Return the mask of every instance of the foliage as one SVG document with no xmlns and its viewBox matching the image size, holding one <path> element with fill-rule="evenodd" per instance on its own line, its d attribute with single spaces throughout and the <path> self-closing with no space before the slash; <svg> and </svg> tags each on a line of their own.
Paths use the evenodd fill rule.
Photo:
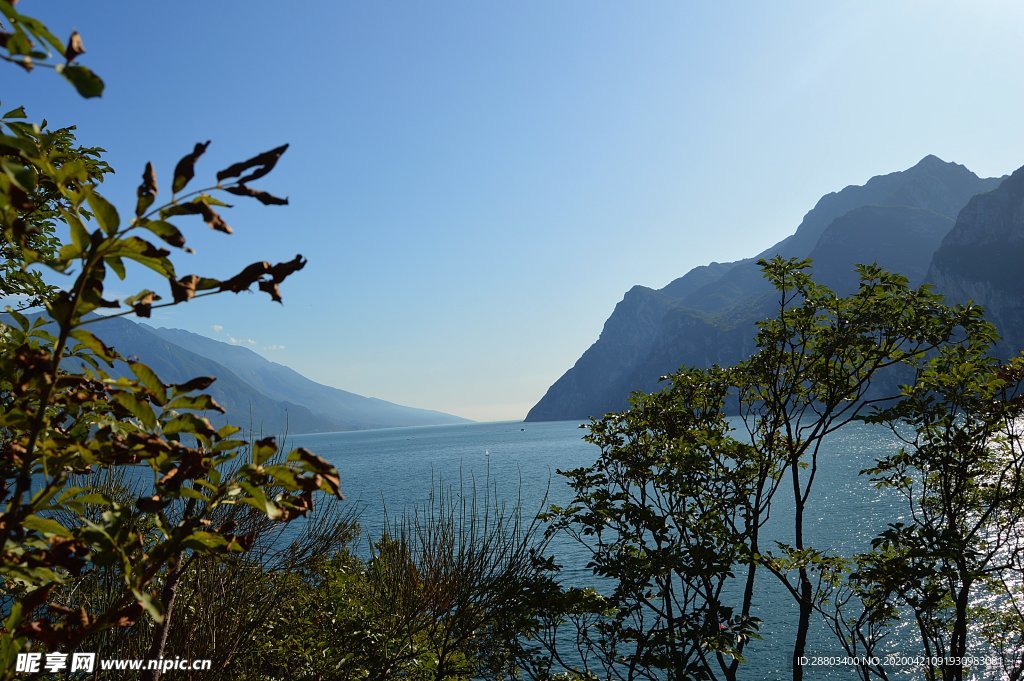
<svg viewBox="0 0 1024 681">
<path fill-rule="evenodd" d="M 602 453 L 593 466 L 564 472 L 575 495 L 570 507 L 552 509 L 552 531 L 566 531 L 589 550 L 592 572 L 613 585 L 604 604 L 611 616 L 596 620 L 582 641 L 583 673 L 608 678 L 710 678 L 708 669 L 715 659 L 740 658 L 743 641 L 757 635 L 758 621 L 748 614 L 737 613 L 723 601 L 722 590 L 734 575 L 734 565 L 745 560 L 746 510 L 760 471 L 756 450 L 732 437 L 722 407 L 733 381 L 729 371 L 690 369 L 672 375 L 669 389 L 649 395 L 635 395 L 631 410 L 593 422 L 587 439 L 600 447 Z"/>
<path fill-rule="evenodd" d="M 904 446 L 864 472 L 880 487 L 892 490 L 905 501 L 907 521 L 890 524 L 873 542 L 873 550 L 859 557 L 855 583 L 874 612 L 906 613 L 915 624 L 928 662 L 924 670 L 926 679 L 962 680 L 971 668 L 957 660 L 984 655 L 986 638 L 1002 654 L 1007 674 L 1021 674 L 1020 568 L 1024 547 L 1024 449 L 1021 444 L 1021 419 L 1024 409 L 1020 391 L 1024 373 L 1024 356 L 1002 363 L 990 354 L 998 336 L 990 325 L 971 337 L 969 344 L 944 347 L 922 367 L 900 403 L 871 417 L 871 421 L 888 424 Z M 947 664 L 932 664 L 934 656 L 954 660 Z"/>
<path fill-rule="evenodd" d="M 343 556 L 358 533 L 352 514 L 336 504 L 322 504 L 297 523 L 286 524 L 269 520 L 266 514 L 247 505 L 221 506 L 213 522 L 233 525 L 234 533 L 249 537 L 251 545 L 246 551 L 216 556 L 193 554 L 184 562 L 175 589 L 174 614 L 166 629 L 163 657 L 210 660 L 218 677 L 245 678 L 269 678 L 286 666 L 301 670 L 298 658 L 282 658 L 282 641 L 301 631 L 307 641 L 317 640 L 314 632 L 305 628 L 302 616 L 289 621 L 283 615 L 292 601 L 305 599 L 298 594 L 312 592 L 311 579 L 336 556 Z M 151 619 L 143 619 L 131 627 L 105 630 L 85 639 L 80 646 L 104 659 L 144 659 L 152 656 L 152 642 L 157 628 Z M 118 598 L 120 574 L 115 566 L 93 570 L 71 584 L 55 589 L 51 599 L 65 608 L 100 606 Z M 122 480 L 112 485 L 110 481 L 91 481 L 116 498 L 135 499 L 139 483 Z M 123 672 L 107 672 L 113 679 Z M 308 611 L 313 608 L 312 602 L 304 603 Z M 159 580 L 166 586 L 166 575 Z M 106 678 L 101 671 L 95 678 Z"/>
<path fill-rule="evenodd" d="M 516 670 L 521 635 L 530 630 L 539 595 L 535 555 L 544 546 L 535 535 L 536 524 L 524 521 L 519 507 L 505 507 L 488 493 L 473 489 L 450 490 L 439 484 L 426 506 L 403 514 L 372 544 L 368 556 L 360 558 L 344 536 L 338 543 L 315 542 L 317 560 L 265 570 L 255 579 L 248 577 L 225 584 L 225 594 L 244 585 L 245 598 L 230 594 L 230 607 L 193 592 L 215 616 L 203 615 L 198 621 L 224 622 L 239 607 L 243 621 L 252 621 L 253 603 L 270 602 L 274 605 L 259 616 L 259 630 L 222 670 L 225 679 L 421 679 L 512 678 Z M 328 544 L 338 549 L 329 554 L 323 550 Z"/>
<path fill-rule="evenodd" d="M 620 678 L 736 678 L 747 643 L 760 632 L 753 611 L 756 584 L 763 569 L 778 579 L 798 605 L 792 668 L 794 679 L 802 678 L 802 664 L 811 618 L 835 592 L 849 566 L 845 558 L 810 547 L 804 537 L 804 516 L 818 469 L 818 455 L 824 438 L 878 405 L 892 405 L 900 394 L 887 394 L 877 386 L 922 366 L 936 349 L 952 352 L 989 331 L 975 307 L 946 307 L 930 289 L 910 289 L 905 278 L 861 265 L 858 291 L 842 298 L 810 278 L 808 261 L 774 259 L 760 264 L 778 292 L 778 315 L 759 324 L 756 354 L 732 369 L 680 370 L 661 393 L 634 395 L 631 410 L 591 422 L 589 439 L 603 449 L 595 465 L 564 473 L 575 493 L 571 506 L 553 509 L 553 530 L 566 529 L 589 551 L 594 575 L 608 581 L 610 614 L 596 623 L 597 636 L 583 641 L 581 658 L 599 660 L 598 676 Z M 792 542 L 763 547 L 761 533 L 778 493 L 792 493 Z M 725 420 L 726 405 L 739 413 L 739 433 Z"/>
<path fill-rule="evenodd" d="M 66 651 L 106 631 L 133 626 L 146 616 L 154 625 L 152 657 L 160 656 L 167 640 L 177 587 L 193 562 L 204 557 L 220 558 L 250 550 L 254 538 L 225 519 L 226 509 L 247 504 L 271 521 L 286 522 L 309 512 L 316 492 L 339 496 L 338 472 L 324 460 L 301 447 L 276 460 L 278 446 L 272 437 L 257 441 L 247 450 L 235 427 L 213 428 L 203 412 L 222 411 L 213 399 L 201 393 L 214 379 L 205 376 L 177 385 L 165 384 L 149 367 L 125 358 L 87 329 L 101 309 L 146 317 L 154 307 L 178 305 L 200 296 L 247 290 L 255 286 L 280 302 L 279 283 L 305 265 L 301 256 L 275 265 L 258 261 L 227 280 L 177 273 L 169 250 L 154 243 L 154 238 L 177 250 L 187 248 L 177 218 L 198 214 L 213 230 L 232 232 L 216 209 L 225 206 L 213 193 L 226 192 L 276 205 L 287 202 L 248 185 L 271 171 L 286 147 L 279 147 L 219 171 L 215 185 L 184 192 L 195 175 L 195 164 L 209 143 L 199 144 L 174 167 L 170 200 L 156 206 L 157 178 L 151 163 L 144 171 L 132 217 L 125 221 L 96 185 L 108 169 L 98 157 L 98 150 L 76 147 L 69 130 L 46 131 L 44 126 L 13 120 L 24 114 L 18 108 L 6 116 L 0 143 L 0 230 L 4 247 L 6 292 L 29 292 L 45 305 L 45 314 L 31 319 L 11 309 L 0 334 L 0 446 L 0 484 L 3 594 L 6 601 L 0 644 L 0 677 L 11 675 L 16 652 L 38 645 Z M 40 58 L 29 44 L 33 37 L 66 52 L 66 63 L 57 69 L 84 94 L 98 93 L 91 72 L 70 64 L 82 45 L 74 36 L 66 49 L 37 21 L 16 13 L 9 2 L 0 4 L 13 32 L 3 34 L 9 57 L 25 66 Z M 145 289 L 121 301 L 104 299 L 104 283 L 110 273 L 125 280 L 129 263 L 149 269 L 167 282 L 171 301 L 160 303 L 158 293 Z M 68 608 L 52 601 L 60 586 L 107 570 L 117 578 L 109 597 Z M 92 485 L 75 483 L 81 474 L 101 475 L 127 469 L 148 481 L 138 498 L 122 499 Z M 71 285 L 47 291 L 35 274 L 40 266 L 68 276 Z M 110 371 L 117 362 L 129 367 L 129 377 L 113 378 Z"/>
<path fill-rule="evenodd" d="M 19 13 L 14 6 L 17 0 L 0 0 L 0 11 L 8 24 L 0 23 L 0 48 L 5 50 L 7 54 L 0 54 L 0 59 L 16 65 L 29 72 L 38 67 L 52 69 L 70 83 L 80 95 L 87 98 L 100 96 L 104 89 L 104 82 L 88 67 L 75 63 L 78 57 L 85 52 L 83 41 L 77 31 L 72 31 L 67 42 L 62 41 L 36 18 Z"/>
<path fill-rule="evenodd" d="M 842 567 L 844 558 L 809 547 L 805 538 L 805 513 L 817 475 L 821 446 L 827 436 L 879 405 L 890 404 L 899 397 L 899 389 L 883 387 L 922 363 L 938 347 L 955 346 L 987 329 L 978 308 L 942 305 L 942 298 L 927 287 L 912 289 L 905 277 L 883 271 L 876 265 L 857 265 L 860 282 L 857 291 L 843 298 L 813 280 L 808 270 L 811 262 L 777 259 L 761 262 L 765 275 L 778 291 L 777 317 L 759 323 L 758 352 L 740 366 L 744 376 L 738 395 L 740 413 L 748 436 L 764 457 L 785 471 L 786 483 L 793 497 L 792 544 L 776 542 L 776 551 L 759 546 L 757 533 L 752 534 L 751 554 L 761 558 L 748 567 L 752 574 L 760 564 L 773 574 L 796 601 L 799 610 L 792 656 L 793 679 L 800 679 L 812 615 L 827 595 L 836 570 Z M 758 515 L 767 514 L 780 484 L 764 490 Z"/>
<path fill-rule="evenodd" d="M 389 648 L 385 659 L 370 667 L 382 670 L 411 663 L 429 669 L 429 679 L 498 675 L 508 670 L 514 656 L 516 637 L 530 626 L 539 570 L 535 558 L 544 548 L 535 519 L 524 518 L 520 504 L 509 507 L 485 479 L 482 494 L 474 484 L 453 491 L 438 482 L 427 504 L 386 526 L 366 569 L 373 602 L 390 604 L 377 631 L 388 632 L 391 640 L 416 643 L 410 648 Z"/>
<path fill-rule="evenodd" d="M 544 548 L 534 523 L 525 521 L 519 507 L 504 507 L 493 494 L 472 489 L 450 490 L 439 484 L 427 507 L 411 510 L 393 522 L 365 558 L 357 557 L 356 528 L 352 516 L 334 504 L 320 506 L 296 528 L 269 521 L 265 515 L 246 505 L 222 506 L 214 523 L 234 523 L 234 531 L 252 537 L 248 551 L 218 556 L 195 554 L 184 563 L 175 589 L 174 610 L 162 656 L 210 660 L 217 678 L 248 680 L 287 679 L 421 679 L 514 678 L 522 661 L 522 636 L 532 630 L 540 602 L 557 592 L 555 585 L 538 577 L 537 554 Z M 101 631 L 83 640 L 81 646 L 105 659 L 143 659 L 151 657 L 153 636 L 160 630 L 151 620 L 141 620 L 131 627 Z M 66 608 L 108 602 L 118 595 L 119 570 L 115 566 L 96 569 L 54 592 L 50 599 Z M 114 498 L 134 498 L 133 483 L 123 480 L 93 483 Z"/>
<path fill-rule="evenodd" d="M 40 306 L 46 298 L 56 292 L 55 287 L 47 284 L 39 270 L 29 268 L 34 263 L 44 263 L 53 266 L 60 243 L 54 234 L 61 211 L 70 209 L 70 205 L 60 192 L 58 186 L 45 176 L 35 176 L 19 159 L 14 145 L 37 148 L 67 174 L 84 172 L 85 182 L 96 185 L 112 170 L 101 158 L 102 149 L 77 146 L 73 127 L 48 131 L 45 124 L 39 126 L 26 122 L 24 108 L 18 107 L 0 117 L 0 134 L 4 135 L 6 149 L 0 148 L 0 163 L 4 171 L 0 178 L 0 203 L 4 224 L 11 224 L 18 231 L 18 241 L 0 238 L 0 299 L 8 298 L 19 310 Z"/>
</svg>

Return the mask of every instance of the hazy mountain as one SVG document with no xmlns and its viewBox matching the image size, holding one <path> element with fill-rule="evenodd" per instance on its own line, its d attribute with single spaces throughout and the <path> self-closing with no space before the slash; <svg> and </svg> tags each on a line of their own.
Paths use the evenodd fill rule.
<svg viewBox="0 0 1024 681">
<path fill-rule="evenodd" d="M 434 411 L 412 408 L 354 394 L 319 384 L 282 365 L 271 362 L 252 351 L 176 329 L 158 329 L 121 318 L 111 318 L 96 323 L 91 330 L 126 357 L 137 358 L 151 367 L 167 383 L 179 383 L 198 376 L 213 376 L 218 378 L 207 391 L 228 411 L 227 415 L 207 414 L 215 423 L 227 422 L 267 434 L 322 432 L 388 427 L 461 423 L 467 419 Z M 115 368 L 115 375 L 126 370 Z"/>
<path fill-rule="evenodd" d="M 276 434 L 287 430 L 294 433 L 320 430 L 323 422 L 302 405 L 275 400 L 255 390 L 227 368 L 208 358 L 189 351 L 159 337 L 146 327 L 123 318 L 107 318 L 96 322 L 87 328 L 130 360 L 139 360 L 150 366 L 165 383 L 180 383 L 199 376 L 213 376 L 217 378 L 207 391 L 229 412 L 227 417 L 214 412 L 206 414 L 217 426 L 229 421 L 244 428 Z M 114 378 L 131 374 L 126 364 L 119 362 L 107 370 Z M 65 367 L 74 371 L 80 370 L 82 363 L 69 357 L 64 363 Z M 0 313 L 0 321 L 7 324 L 14 323 L 6 314 Z M 31 320 L 40 314 L 28 315 Z"/>
<path fill-rule="evenodd" d="M 630 391 L 654 389 L 658 378 L 685 365 L 731 364 L 750 354 L 754 346 L 755 322 L 773 313 L 773 289 L 762 277 L 756 260 L 774 256 L 814 258 L 816 276 L 845 294 L 856 284 L 855 264 L 873 262 L 906 274 L 915 285 L 924 281 L 932 255 L 953 227 L 959 211 L 974 195 L 994 189 L 1001 180 L 997 178 L 982 179 L 961 165 L 928 156 L 909 169 L 869 179 L 863 186 L 850 186 L 822 197 L 806 215 L 794 234 L 748 260 L 697 267 L 658 291 L 639 286 L 632 288 L 614 310 L 598 338 L 570 370 L 563 375 L 528 414 L 527 420 L 581 419 L 624 408 Z"/>
<path fill-rule="evenodd" d="M 283 402 L 300 404 L 328 422 L 333 430 L 343 430 L 364 428 L 462 423 L 468 420 L 436 411 L 407 407 L 379 399 L 366 397 L 317 383 L 283 365 L 269 361 L 248 348 L 224 343 L 179 329 L 153 328 L 146 326 L 148 330 L 181 347 L 214 360 L 228 369 L 262 394 Z"/>
<path fill-rule="evenodd" d="M 686 307 L 713 313 L 758 296 L 771 293 L 771 286 L 763 278 L 755 261 L 777 255 L 785 257 L 809 257 L 824 233 L 834 221 L 855 209 L 868 206 L 885 207 L 919 208 L 955 220 L 959 211 L 974 195 L 994 188 L 1000 179 L 981 179 L 962 165 L 945 162 L 930 154 L 907 170 L 874 177 L 861 186 L 849 186 L 840 191 L 824 195 L 804 217 L 794 234 L 749 259 L 737 263 L 706 284 L 686 293 L 680 300 Z M 672 282 L 662 290 L 670 290 L 678 284 Z"/>
<path fill-rule="evenodd" d="M 856 264 L 875 262 L 887 270 L 900 273 L 908 277 L 912 285 L 919 285 L 924 282 L 933 254 L 955 223 L 955 218 L 920 208 L 867 206 L 854 209 L 833 221 L 820 237 L 815 247 L 808 256 L 813 260 L 815 273 L 818 280 L 844 295 L 855 292 L 859 279 L 855 269 Z"/>
</svg>

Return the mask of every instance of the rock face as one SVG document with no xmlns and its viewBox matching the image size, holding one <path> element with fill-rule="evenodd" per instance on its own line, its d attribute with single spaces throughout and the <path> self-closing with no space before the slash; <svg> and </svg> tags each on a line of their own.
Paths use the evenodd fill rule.
<svg viewBox="0 0 1024 681">
<path fill-rule="evenodd" d="M 1004 358 L 1019 353 L 1024 346 L 1024 248 L 1024 167 L 1015 172 L 994 190 L 974 197 L 961 212 L 955 226 L 945 237 L 934 256 L 926 279 L 952 302 L 965 303 L 971 300 L 983 307 L 989 320 L 996 324 L 1003 338 L 997 350 Z"/>
<path fill-rule="evenodd" d="M 624 408 L 631 391 L 655 389 L 659 377 L 681 367 L 734 363 L 753 352 L 756 321 L 774 313 L 773 290 L 761 275 L 757 260 L 774 256 L 813 258 L 818 279 L 846 294 L 857 282 L 854 264 L 874 262 L 905 275 L 916 285 L 925 281 L 933 254 L 953 227 L 959 212 L 975 195 L 992 190 L 1002 181 L 998 178 L 982 179 L 961 165 L 927 156 L 910 169 L 869 179 L 863 186 L 851 186 L 823 197 L 806 215 L 794 234 L 752 258 L 732 263 L 716 263 L 696 268 L 658 291 L 637 285 L 627 293 L 607 321 L 599 338 L 528 413 L 527 421 L 582 419 Z"/>
<path fill-rule="evenodd" d="M 854 268 L 855 264 L 875 262 L 887 270 L 905 275 L 913 285 L 920 285 L 925 279 L 933 254 L 955 224 L 953 218 L 920 208 L 867 206 L 854 209 L 837 219 L 824 231 L 808 257 L 812 259 L 817 279 L 843 296 L 856 291 L 859 278 Z"/>
<path fill-rule="evenodd" d="M 734 345 L 741 340 L 717 326 L 701 313 L 679 306 L 676 300 L 662 292 L 635 285 L 617 306 L 605 325 L 600 338 L 548 392 L 544 399 L 530 411 L 527 421 L 559 420 L 603 414 L 624 404 L 627 396 L 634 390 L 653 390 L 660 376 L 678 369 L 680 356 L 691 358 L 691 363 L 705 365 L 728 362 L 744 350 Z"/>
</svg>

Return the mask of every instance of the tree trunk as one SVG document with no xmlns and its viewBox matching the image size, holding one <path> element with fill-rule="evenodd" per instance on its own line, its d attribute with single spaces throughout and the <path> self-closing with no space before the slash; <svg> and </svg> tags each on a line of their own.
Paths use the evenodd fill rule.
<svg viewBox="0 0 1024 681">
<path fill-rule="evenodd" d="M 800 658 L 805 655 L 807 638 L 813 606 L 812 597 L 812 586 L 805 568 L 799 568 L 799 618 L 793 652 L 793 681 L 801 681 L 803 677 L 803 667 L 800 663 Z"/>
<path fill-rule="evenodd" d="M 182 573 L 180 556 L 175 556 L 171 561 L 167 580 L 161 594 L 161 598 L 164 608 L 164 619 L 154 633 L 154 637 L 149 653 L 148 660 L 157 660 L 163 657 L 167 642 L 174 612 L 174 606 L 177 587 Z M 163 670 L 158 669 L 146 670 L 142 677 L 143 681 L 159 681 Z"/>
<path fill-rule="evenodd" d="M 812 598 L 812 589 L 806 568 L 802 566 L 799 569 L 798 599 L 799 609 L 799 617 L 793 651 L 792 662 L 793 681 L 803 681 L 803 667 L 799 659 L 804 656 L 806 651 L 806 643 L 813 603 Z M 804 509 L 804 500 L 800 483 L 799 462 L 795 457 L 791 464 L 791 469 L 794 497 L 794 546 L 797 551 L 802 551 L 804 547 L 803 529 Z"/>
</svg>

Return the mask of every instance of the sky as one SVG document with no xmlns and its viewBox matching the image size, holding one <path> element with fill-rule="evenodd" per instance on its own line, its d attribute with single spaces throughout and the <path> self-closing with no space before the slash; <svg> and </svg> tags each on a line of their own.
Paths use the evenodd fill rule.
<svg viewBox="0 0 1024 681">
<path fill-rule="evenodd" d="M 63 36 L 80 30 L 87 52 L 81 59 L 107 82 L 103 98 L 83 101 L 52 72 L 0 68 L 0 99 L 54 125 L 77 124 L 81 143 L 104 147 L 116 174 L 105 181 L 104 194 L 129 214 L 141 171 L 152 160 L 164 190 L 176 161 L 198 141 L 213 140 L 195 180 L 280 143 L 292 145 L 276 169 L 257 186 L 290 199 L 288 207 L 264 207 L 241 201 L 225 215 L 235 234 L 213 233 L 196 218 L 185 234 L 196 253 L 178 257 L 177 270 L 226 277 L 253 261 L 308 257 L 308 267 L 283 284 L 283 306 L 257 294 L 224 295 L 155 313 L 152 322 L 242 344 L 319 382 L 370 396 L 482 420 L 520 419 L 598 336 L 615 303 L 636 283 L 658 289 L 697 265 L 747 258 L 790 234 L 823 194 L 913 165 L 928 153 L 963 164 L 982 176 L 1003 176 L 1024 164 L 1024 91 L 1017 73 L 1024 60 L 1024 4 L 1011 0 L 871 2 L 619 2 L 588 0 L 475 1 L 99 2 L 23 0 L 18 7 Z M 145 279 L 129 276 L 138 286 L 108 287 L 108 296 L 133 294 Z"/>
</svg>

